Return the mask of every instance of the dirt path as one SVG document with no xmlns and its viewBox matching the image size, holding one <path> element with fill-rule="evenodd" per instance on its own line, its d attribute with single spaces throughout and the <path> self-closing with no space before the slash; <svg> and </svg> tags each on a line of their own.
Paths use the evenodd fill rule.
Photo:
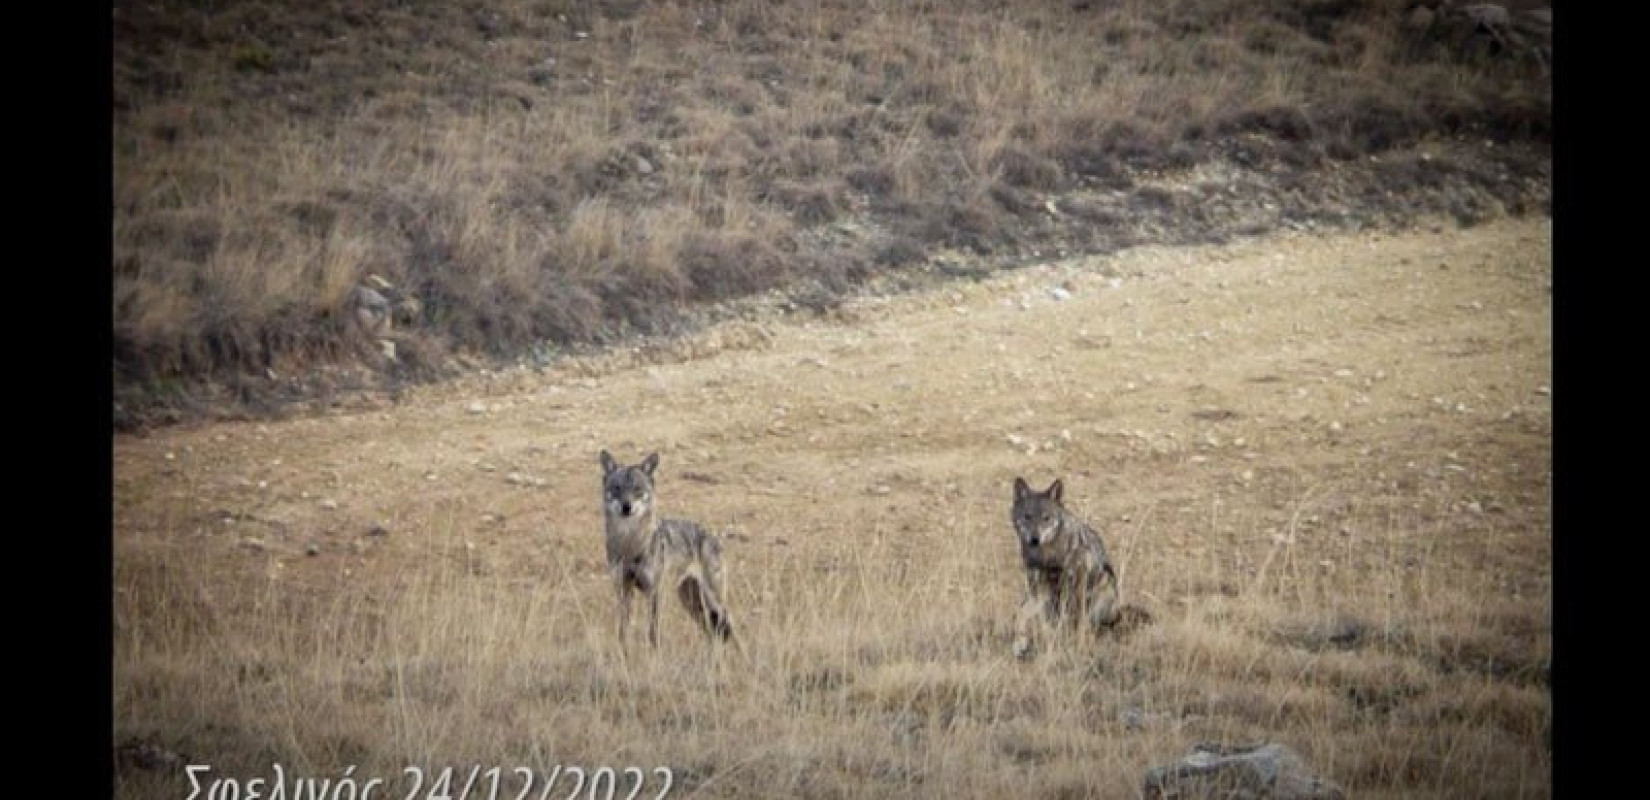
<svg viewBox="0 0 1650 800">
<path fill-rule="evenodd" d="M 148 577 L 138 567 L 188 553 L 227 583 L 262 577 L 324 593 L 346 582 L 400 581 L 436 562 L 461 563 L 507 590 L 562 573 L 606 632 L 596 453 L 605 446 L 627 462 L 660 451 L 663 507 L 723 532 L 744 618 L 779 629 L 764 572 L 807 565 L 841 576 L 873 540 L 892 564 L 920 568 L 938 549 L 966 552 L 1001 579 L 983 596 L 1010 599 L 1017 581 L 1006 503 L 1016 474 L 1039 486 L 1064 476 L 1068 502 L 1099 523 L 1123 568 L 1125 590 L 1165 621 L 1188 618 L 1205 598 L 1233 597 L 1283 576 L 1307 576 L 1324 613 L 1356 611 L 1424 571 L 1426 598 L 1463 598 L 1460 625 L 1517 616 L 1505 629 L 1540 659 L 1548 646 L 1551 328 L 1550 221 L 1526 220 L 1407 233 L 1275 238 L 1216 248 L 1154 249 L 1060 263 L 914 296 L 851 303 L 830 320 L 732 323 L 671 349 L 567 362 L 548 372 L 484 376 L 417 392 L 392 410 L 281 422 L 216 424 L 114 441 L 116 584 L 135 592 Z M 1403 779 L 1373 772 L 1352 784 L 1403 788 Z M 1436 618 L 1420 608 L 1396 611 L 1421 632 Z M 1455 778 L 1447 767 L 1423 788 L 1446 789 Z"/>
</svg>

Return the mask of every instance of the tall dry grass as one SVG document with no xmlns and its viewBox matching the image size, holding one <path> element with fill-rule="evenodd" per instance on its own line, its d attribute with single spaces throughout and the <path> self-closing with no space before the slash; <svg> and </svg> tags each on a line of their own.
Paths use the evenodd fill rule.
<svg viewBox="0 0 1650 800">
<path fill-rule="evenodd" d="M 862 797 L 1136 796 L 1145 767 L 1172 759 L 1192 741 L 1283 741 L 1360 797 L 1543 797 L 1550 794 L 1549 585 L 1515 568 L 1542 545 L 1525 539 L 1463 567 L 1448 538 L 1411 497 L 1360 508 L 1347 519 L 1360 539 L 1228 549 L 1151 547 L 1167 530 L 1145 513 L 1108 539 L 1137 601 L 1156 605 L 1157 623 L 1122 639 L 1059 641 L 1029 664 L 1009 657 L 1013 610 L 1021 587 L 1012 545 L 990 504 L 956 504 L 930 520 L 954 546 L 902 530 L 819 530 L 781 546 L 764 539 L 732 544 L 729 600 L 748 653 L 710 649 L 676 607 L 665 607 L 660 651 L 618 648 L 606 578 L 592 560 L 550 557 L 487 560 L 466 548 L 456 528 L 420 566 L 363 576 L 346 571 L 246 580 L 255 570 L 198 559 L 183 542 L 117 559 L 115 581 L 115 726 L 125 737 L 150 738 L 244 782 L 282 764 L 288 777 L 397 776 L 405 767 L 552 771 L 556 765 L 670 767 L 677 783 L 671 797 Z M 180 796 L 181 773 L 123 772 L 122 797 Z M 1260 530 L 1263 520 L 1239 509 L 1220 526 Z M 1166 607 L 1153 597 L 1194 598 Z"/>
</svg>

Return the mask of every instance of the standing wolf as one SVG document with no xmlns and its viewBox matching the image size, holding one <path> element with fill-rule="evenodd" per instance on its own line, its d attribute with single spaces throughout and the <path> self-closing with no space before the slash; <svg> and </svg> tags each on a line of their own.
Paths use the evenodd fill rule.
<svg viewBox="0 0 1650 800">
<path fill-rule="evenodd" d="M 1095 630 L 1114 624 L 1119 618 L 1118 579 L 1097 532 L 1062 506 L 1063 483 L 1056 479 L 1045 492 L 1033 492 L 1023 478 L 1015 478 L 1012 520 L 1017 534 L 1029 592 L 1020 612 L 1014 652 L 1017 657 L 1026 657 L 1033 647 L 1034 627 L 1043 622 L 1068 621 L 1076 626 L 1084 620 Z"/>
<path fill-rule="evenodd" d="M 657 626 L 660 586 L 673 590 L 689 613 L 709 636 L 725 641 L 733 639 L 733 628 L 721 599 L 724 573 L 719 539 L 691 521 L 657 518 L 654 476 L 660 458 L 651 452 L 638 466 L 620 466 L 605 449 L 599 456 L 604 473 L 603 488 L 606 556 L 617 594 L 619 637 L 622 645 L 628 636 L 631 591 L 640 591 L 647 597 L 649 618 L 648 639 L 653 648 L 658 644 Z"/>
</svg>

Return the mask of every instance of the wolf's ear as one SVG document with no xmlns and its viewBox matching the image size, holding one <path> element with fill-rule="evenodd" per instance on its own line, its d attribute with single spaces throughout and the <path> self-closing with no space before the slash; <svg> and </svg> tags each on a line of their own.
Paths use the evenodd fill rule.
<svg viewBox="0 0 1650 800">
<path fill-rule="evenodd" d="M 1060 503 L 1062 498 L 1063 488 L 1062 480 L 1056 479 L 1047 490 L 1046 495 L 1056 503 Z"/>
<path fill-rule="evenodd" d="M 1014 485 L 1014 499 L 1017 501 L 1024 499 L 1030 492 L 1030 487 L 1022 477 L 1016 477 Z"/>
<path fill-rule="evenodd" d="M 610 473 L 616 469 L 617 465 L 610 453 L 604 449 L 600 453 L 599 459 L 604 472 L 604 475 Z"/>
<path fill-rule="evenodd" d="M 649 454 L 643 461 L 640 466 L 650 477 L 653 475 L 659 463 L 659 455 L 655 452 Z"/>
</svg>

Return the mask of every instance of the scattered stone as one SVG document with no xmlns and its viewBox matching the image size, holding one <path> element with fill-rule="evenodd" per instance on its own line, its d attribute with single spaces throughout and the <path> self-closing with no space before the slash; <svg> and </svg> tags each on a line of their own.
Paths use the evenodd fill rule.
<svg viewBox="0 0 1650 800">
<path fill-rule="evenodd" d="M 386 537 L 389 535 L 389 531 L 383 525 L 375 525 L 368 531 L 368 536 L 375 537 Z"/>
<path fill-rule="evenodd" d="M 321 551 L 318 545 L 311 544 L 305 549 L 306 556 L 315 557 L 319 555 Z"/>
<path fill-rule="evenodd" d="M 337 501 L 330 499 L 325 499 L 320 501 L 320 506 L 326 510 L 335 510 L 339 507 Z"/>
<path fill-rule="evenodd" d="M 380 291 L 363 285 L 355 288 L 351 293 L 350 301 L 353 306 L 356 321 L 363 331 L 373 336 L 380 337 L 390 332 L 392 325 L 391 303 Z"/>
<path fill-rule="evenodd" d="M 481 414 L 485 413 L 489 410 L 486 405 L 478 401 L 470 404 L 466 409 L 468 413 L 475 414 Z"/>
<path fill-rule="evenodd" d="M 1057 286 L 1049 289 L 1049 294 L 1055 301 L 1064 301 L 1070 299 L 1072 293 L 1063 287 Z"/>
<path fill-rule="evenodd" d="M 1149 769 L 1144 778 L 1144 795 L 1149 798 L 1270 798 L 1274 800 L 1340 800 L 1346 796 L 1344 790 L 1332 782 L 1313 773 L 1298 754 L 1282 744 L 1270 743 L 1254 746 L 1227 746 L 1208 742 L 1196 744 L 1176 763 Z"/>
<path fill-rule="evenodd" d="M 169 750 L 154 743 L 134 740 L 122 744 L 116 750 L 116 762 L 123 768 L 134 768 L 150 771 L 181 772 L 190 759 L 179 753 Z"/>
</svg>

